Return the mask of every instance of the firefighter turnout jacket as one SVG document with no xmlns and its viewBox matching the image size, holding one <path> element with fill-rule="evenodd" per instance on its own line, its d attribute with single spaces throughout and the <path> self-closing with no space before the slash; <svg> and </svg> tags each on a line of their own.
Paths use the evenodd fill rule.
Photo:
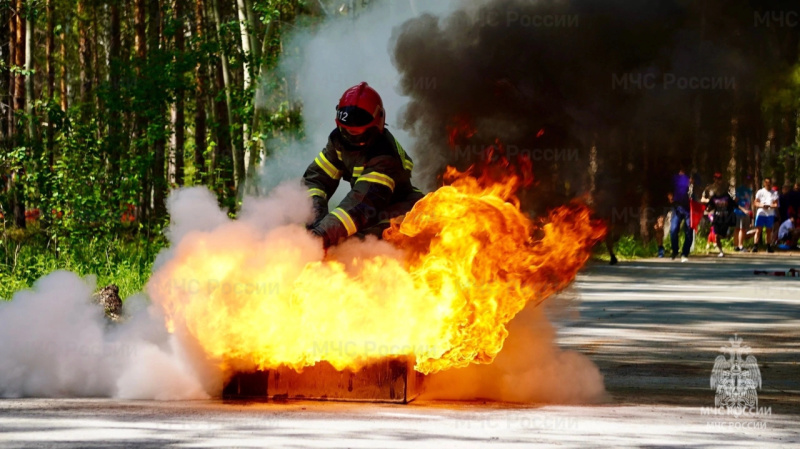
<svg viewBox="0 0 800 449">
<path fill-rule="evenodd" d="M 304 173 L 303 180 L 313 201 L 315 218 L 310 228 L 314 233 L 323 237 L 325 248 L 337 244 L 342 240 L 357 233 L 364 234 L 373 233 L 378 235 L 389 226 L 389 221 L 408 212 L 423 195 L 410 181 L 413 162 L 393 135 L 387 129 L 373 142 L 363 147 L 352 146 L 346 142 L 337 127 L 330 135 L 327 144 Z M 336 190 L 341 179 L 350 183 L 351 190 L 336 208 L 329 212 L 328 201 Z"/>
</svg>

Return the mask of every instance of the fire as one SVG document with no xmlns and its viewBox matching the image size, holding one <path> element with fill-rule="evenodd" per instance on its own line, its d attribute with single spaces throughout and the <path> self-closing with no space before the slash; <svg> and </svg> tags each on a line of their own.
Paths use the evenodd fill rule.
<svg viewBox="0 0 800 449">
<path fill-rule="evenodd" d="M 448 143 L 451 148 L 453 147 L 461 140 L 469 139 L 475 135 L 476 130 L 470 119 L 464 115 L 460 115 L 453 118 L 452 123 L 447 126 Z"/>
<path fill-rule="evenodd" d="M 384 236 L 387 240 L 402 248 L 410 249 L 407 261 L 408 271 L 416 281 L 439 293 L 441 304 L 449 309 L 448 320 L 442 324 L 449 339 L 448 350 L 438 358 L 422 358 L 417 354 L 417 369 L 426 373 L 464 366 L 470 363 L 490 363 L 499 352 L 507 335 L 506 324 L 529 302 L 539 303 L 568 284 L 589 257 L 589 249 L 604 235 L 605 229 L 590 220 L 588 208 L 580 205 L 561 208 L 551 213 L 547 224 L 539 229 L 521 212 L 513 194 L 522 181 L 514 175 L 499 183 L 487 183 L 487 177 L 473 178 L 449 168 L 444 178 L 451 183 L 426 196 L 402 222 L 394 223 Z"/>
<path fill-rule="evenodd" d="M 481 157 L 466 171 L 471 172 L 478 167 L 482 172 L 481 177 L 487 177 L 498 183 L 505 184 L 510 177 L 509 172 L 520 179 L 512 181 L 520 184 L 513 187 L 531 187 L 534 183 L 532 162 L 528 156 L 524 154 L 509 156 L 505 145 L 500 138 L 495 138 L 492 144 L 482 147 Z M 466 115 L 462 114 L 454 117 L 446 127 L 447 141 L 450 148 L 455 149 L 460 145 L 469 145 L 478 134 L 478 130 L 471 118 Z M 536 135 L 537 139 L 544 135 L 544 129 L 540 129 Z"/>
<path fill-rule="evenodd" d="M 161 305 L 173 330 L 194 338 L 209 359 L 228 369 L 290 367 L 299 370 L 325 360 L 339 370 L 357 369 L 375 359 L 390 356 L 413 356 L 419 372 L 430 373 L 475 363 L 490 363 L 502 348 L 507 333 L 506 324 L 529 302 L 539 303 L 568 284 L 588 258 L 591 246 L 605 233 L 603 228 L 590 220 L 588 208 L 577 204 L 553 211 L 544 225 L 536 224 L 521 211 L 514 193 L 522 182 L 516 175 L 499 182 L 486 177 L 475 177 L 450 168 L 444 177 L 449 184 L 424 197 L 402 221 L 393 222 L 383 237 L 402 251 L 402 256 L 377 255 L 337 258 L 335 249 L 324 259 L 318 246 L 301 227 L 286 226 L 261 236 L 245 222 L 232 222 L 211 232 L 195 232 L 173 247 L 174 256 L 151 278 L 147 293 Z"/>
</svg>

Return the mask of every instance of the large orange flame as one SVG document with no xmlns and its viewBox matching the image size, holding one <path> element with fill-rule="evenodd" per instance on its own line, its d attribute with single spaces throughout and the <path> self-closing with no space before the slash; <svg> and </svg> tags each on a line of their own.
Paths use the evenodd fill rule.
<svg viewBox="0 0 800 449">
<path fill-rule="evenodd" d="M 602 237 L 605 228 L 590 220 L 588 208 L 580 205 L 566 206 L 551 213 L 546 224 L 537 227 L 521 210 L 513 194 L 521 182 L 515 175 L 497 183 L 449 170 L 444 177 L 450 184 L 425 196 L 402 221 L 394 222 L 383 237 L 404 252 L 402 256 L 376 255 L 335 260 L 335 250 L 323 261 L 317 244 L 299 227 L 283 227 L 261 236 L 238 221 L 211 232 L 193 234 L 176 245 L 173 257 L 152 278 L 147 291 L 163 308 L 172 327 L 193 337 L 209 358 L 224 367 L 269 369 L 283 365 L 299 370 L 325 360 L 338 369 L 356 369 L 377 358 L 389 356 L 414 356 L 418 372 L 430 373 L 474 363 L 490 363 L 502 348 L 507 333 L 506 324 L 529 302 L 538 303 L 567 285 L 588 258 L 591 246 Z"/>
<path fill-rule="evenodd" d="M 439 293 L 442 305 L 446 304 L 450 312 L 444 333 L 449 337 L 448 350 L 438 358 L 417 359 L 417 369 L 427 373 L 474 363 L 490 363 L 501 349 L 507 334 L 505 326 L 528 302 L 539 303 L 568 284 L 589 257 L 589 249 L 605 234 L 604 226 L 590 220 L 588 208 L 581 205 L 560 208 L 549 215 L 549 223 L 537 229 L 528 217 L 521 212 L 513 194 L 522 181 L 513 175 L 500 183 L 487 183 L 487 177 L 473 178 L 448 168 L 445 178 L 450 184 L 426 196 L 402 222 L 393 223 L 384 238 L 400 247 L 409 249 L 408 269 L 415 281 L 428 286 Z"/>
</svg>

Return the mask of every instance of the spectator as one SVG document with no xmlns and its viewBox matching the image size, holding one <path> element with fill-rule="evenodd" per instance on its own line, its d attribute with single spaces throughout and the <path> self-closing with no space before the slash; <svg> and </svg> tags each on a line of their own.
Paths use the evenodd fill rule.
<svg viewBox="0 0 800 449">
<path fill-rule="evenodd" d="M 718 181 L 722 176 L 720 172 L 714 173 L 712 182 L 706 186 L 702 192 L 699 202 L 703 204 L 709 204 L 711 197 L 715 195 L 720 189 L 724 187 Z"/>
<path fill-rule="evenodd" d="M 623 203 L 620 196 L 621 188 L 621 184 L 619 179 L 614 177 L 599 174 L 596 180 L 596 191 L 593 198 L 596 217 L 605 221 L 607 228 L 605 239 L 605 243 L 610 259 L 610 265 L 614 265 L 618 263 L 614 250 L 614 246 L 618 240 L 629 219 L 626 212 L 633 209 L 631 203 Z"/>
<path fill-rule="evenodd" d="M 785 218 L 785 216 L 781 215 L 780 206 L 780 193 L 778 188 L 775 184 L 772 187 L 772 196 L 773 196 L 775 216 L 773 222 L 773 241 L 767 243 L 771 243 L 773 246 L 776 244 L 778 231 L 780 225 Z"/>
<path fill-rule="evenodd" d="M 672 216 L 670 226 L 670 235 L 672 250 L 672 259 L 676 259 L 678 252 L 680 224 L 683 224 L 685 237 L 681 253 L 681 262 L 687 262 L 689 253 L 693 239 L 693 231 L 690 221 L 690 204 L 689 189 L 690 179 L 682 166 L 673 179 L 673 191 Z"/>
<path fill-rule="evenodd" d="M 665 231 L 665 223 L 670 222 L 672 213 L 670 211 L 666 211 L 663 215 L 658 216 L 654 225 L 654 236 L 658 245 L 658 258 L 663 258 L 665 253 L 664 243 Z M 673 195 L 672 191 L 667 193 L 668 204 L 673 204 Z"/>
<path fill-rule="evenodd" d="M 797 221 L 800 220 L 800 183 L 795 183 L 792 191 L 789 196 L 789 209 L 788 211 L 790 215 L 795 217 Z"/>
<path fill-rule="evenodd" d="M 721 176 L 719 172 L 715 173 L 711 183 L 705 186 L 696 202 L 702 205 L 702 209 L 699 222 L 695 225 L 696 218 L 693 217 L 692 222 L 692 226 L 696 229 L 708 230 L 708 242 L 706 248 L 715 243 L 715 233 L 712 224 L 713 216 L 704 213 L 710 199 L 715 193 L 716 177 Z M 692 195 L 693 200 L 698 195 Z M 694 209 L 690 212 L 694 213 Z M 696 207 L 696 204 L 691 205 Z"/>
<path fill-rule="evenodd" d="M 779 217 L 780 222 L 783 223 L 786 219 L 790 217 L 789 210 L 791 206 L 792 194 L 792 188 L 791 184 L 784 184 L 779 195 L 778 200 L 778 213 L 776 219 Z"/>
<path fill-rule="evenodd" d="M 790 217 L 782 223 L 779 229 L 777 241 L 781 245 L 781 249 L 793 249 L 797 247 L 798 239 L 800 236 L 800 229 L 797 229 L 795 225 L 796 221 L 795 217 Z"/>
<path fill-rule="evenodd" d="M 657 258 L 664 258 L 665 249 L 663 245 L 664 239 L 664 229 L 665 217 L 662 215 L 657 217 L 656 222 L 654 225 L 654 236 L 656 240 L 658 247 L 658 253 Z"/>
<path fill-rule="evenodd" d="M 745 185 L 736 188 L 736 196 L 737 208 L 735 209 L 736 217 L 736 232 L 734 241 L 735 251 L 743 251 L 744 247 L 744 242 L 745 236 L 751 225 L 752 209 L 752 197 L 753 193 L 752 184 L 752 179 L 748 174 Z"/>
<path fill-rule="evenodd" d="M 754 243 L 753 252 L 757 252 L 759 243 L 761 239 L 762 230 L 766 227 L 766 246 L 769 253 L 773 252 L 771 244 L 772 238 L 772 233 L 774 222 L 774 209 L 777 205 L 775 200 L 771 191 L 771 179 L 766 177 L 763 181 L 763 188 L 758 191 L 755 196 L 755 206 L 757 209 L 756 214 L 755 225 L 757 229 L 754 239 Z"/>
<path fill-rule="evenodd" d="M 713 213 L 712 226 L 713 231 L 716 236 L 716 244 L 719 250 L 719 257 L 723 257 L 724 253 L 722 245 L 722 239 L 727 237 L 729 229 L 735 225 L 736 221 L 734 200 L 724 187 L 721 173 L 715 173 L 714 178 L 714 185 L 711 191 L 712 193 L 709 198 L 707 211 Z"/>
</svg>

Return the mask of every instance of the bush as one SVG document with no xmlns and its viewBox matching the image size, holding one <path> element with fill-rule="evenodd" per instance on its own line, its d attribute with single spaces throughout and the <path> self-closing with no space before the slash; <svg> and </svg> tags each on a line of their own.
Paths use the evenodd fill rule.
<svg viewBox="0 0 800 449">
<path fill-rule="evenodd" d="M 616 256 L 621 259 L 630 259 L 656 257 L 658 252 L 658 246 L 654 238 L 646 243 L 636 238 L 632 235 L 624 235 L 614 244 L 614 251 Z M 717 252 L 716 244 L 708 242 L 709 226 L 701 226 L 699 231 L 695 236 L 694 249 L 691 254 L 697 255 L 708 254 Z M 594 249 L 594 258 L 607 261 L 610 259 L 606 250 L 605 244 L 601 242 Z M 730 236 L 723 239 L 723 248 L 725 252 L 733 252 L 733 233 Z M 665 257 L 670 257 L 672 250 L 671 243 L 668 230 L 664 238 L 665 253 Z M 684 240 L 684 234 L 681 230 L 679 234 L 679 252 Z"/>
<path fill-rule="evenodd" d="M 640 240 L 635 239 L 633 235 L 627 235 L 622 237 L 621 237 L 614 247 L 615 253 L 618 257 L 625 259 L 630 259 L 648 257 L 655 257 L 658 251 L 658 247 L 654 239 L 647 243 L 645 243 Z"/>
<path fill-rule="evenodd" d="M 123 234 L 116 236 L 101 235 L 90 237 L 82 237 L 80 242 L 70 243 L 68 237 L 59 242 L 48 238 L 34 226 L 29 229 L 5 232 L 0 242 L 0 299 L 10 300 L 15 292 L 31 286 L 39 278 L 55 270 L 62 269 L 73 271 L 82 276 L 93 274 L 97 276 L 98 287 L 114 283 L 120 287 L 120 296 L 124 298 L 143 289 L 151 273 L 153 263 L 157 254 L 167 243 L 163 236 L 152 237 L 142 234 Z"/>
</svg>

